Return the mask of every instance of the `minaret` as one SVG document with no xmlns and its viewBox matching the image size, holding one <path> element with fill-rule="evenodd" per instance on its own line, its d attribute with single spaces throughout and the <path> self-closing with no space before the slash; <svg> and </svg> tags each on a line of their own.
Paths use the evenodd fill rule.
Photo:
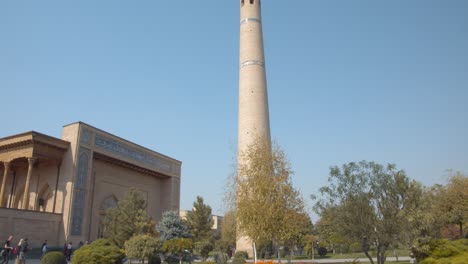
<svg viewBox="0 0 468 264">
<path fill-rule="evenodd" d="M 261 14 L 261 0 L 240 0 L 240 46 L 239 101 L 238 124 L 238 153 L 242 153 L 253 142 L 256 137 L 261 137 L 270 142 L 270 136 L 269 113 L 264 53 Z M 252 258 L 253 254 L 252 244 L 248 237 L 239 237 L 235 246 L 237 251 L 247 251 Z M 243 161 L 238 157 L 238 164 L 242 164 Z"/>
<path fill-rule="evenodd" d="M 263 137 L 270 142 L 269 110 L 268 105 L 267 87 L 263 43 L 263 38 L 261 16 L 261 0 L 240 0 L 241 7 L 240 30 L 240 63 L 239 86 L 239 103 L 238 126 L 238 150 L 240 154 L 246 147 L 250 145 L 255 137 Z"/>
</svg>

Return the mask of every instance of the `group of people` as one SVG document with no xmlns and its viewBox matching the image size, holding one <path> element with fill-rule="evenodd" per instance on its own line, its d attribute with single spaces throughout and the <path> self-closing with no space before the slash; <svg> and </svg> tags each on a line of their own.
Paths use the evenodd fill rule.
<svg viewBox="0 0 468 264">
<path fill-rule="evenodd" d="M 9 264 L 9 260 L 14 256 L 19 260 L 21 264 L 26 264 L 26 253 L 31 250 L 29 243 L 28 238 L 21 238 L 16 247 L 12 243 L 13 237 L 11 234 L 2 246 L 4 247 L 0 249 L 2 258 L 2 262 L 0 264 Z M 73 249 L 72 242 L 69 242 L 64 244 L 63 252 L 67 260 L 70 261 L 73 253 Z M 41 246 L 41 259 L 47 253 L 48 249 L 47 240 L 45 240 Z M 78 248 L 84 245 L 88 245 L 89 242 L 87 241 L 84 242 L 80 241 Z"/>
<path fill-rule="evenodd" d="M 26 254 L 31 248 L 30 249 L 28 238 L 21 238 L 15 248 L 12 244 L 13 237 L 11 234 L 5 242 L 2 250 L 1 251 L 2 261 L 0 264 L 8 264 L 11 257 L 12 256 L 16 256 L 17 259 L 19 259 L 20 263 L 25 264 L 26 262 Z M 41 249 L 43 254 L 45 254 L 47 250 L 47 239 L 42 245 Z"/>
</svg>

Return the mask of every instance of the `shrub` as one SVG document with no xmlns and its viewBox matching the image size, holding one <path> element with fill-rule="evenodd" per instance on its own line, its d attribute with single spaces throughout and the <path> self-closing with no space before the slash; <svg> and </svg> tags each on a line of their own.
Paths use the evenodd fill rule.
<svg viewBox="0 0 468 264">
<path fill-rule="evenodd" d="M 208 241 L 203 241 L 195 243 L 195 249 L 197 253 L 201 256 L 203 262 L 206 260 L 209 255 L 209 254 L 213 249 L 213 248 L 212 244 Z"/>
<path fill-rule="evenodd" d="M 153 237 L 148 235 L 137 235 L 124 242 L 125 250 L 127 257 L 141 259 L 145 261 L 149 259 L 154 256 L 161 251 L 161 243 L 158 238 Z"/>
<path fill-rule="evenodd" d="M 323 247 L 319 247 L 318 249 L 318 253 L 321 257 L 326 256 L 328 252 L 327 249 L 328 248 Z"/>
<path fill-rule="evenodd" d="M 243 264 L 245 263 L 245 259 L 241 257 L 234 257 L 232 261 L 232 264 Z"/>
<path fill-rule="evenodd" d="M 229 248 L 229 246 L 230 246 L 228 242 L 223 240 L 218 240 L 216 241 L 215 242 L 215 250 L 217 251 L 224 252 L 228 252 Z"/>
<path fill-rule="evenodd" d="M 67 262 L 66 257 L 62 254 L 64 253 L 53 251 L 55 252 L 49 252 L 42 258 L 41 263 L 42 264 L 67 264 Z"/>
<path fill-rule="evenodd" d="M 72 261 L 73 264 L 122 264 L 123 260 L 125 256 L 123 251 L 106 239 L 100 239 L 88 245 L 86 245 L 75 251 Z"/>
<path fill-rule="evenodd" d="M 228 262 L 228 258 L 229 259 L 227 254 L 226 253 L 222 253 L 220 252 L 215 254 L 214 259 L 216 263 L 217 264 L 225 264 Z"/>
<path fill-rule="evenodd" d="M 234 255 L 234 258 L 241 258 L 248 259 L 248 253 L 245 251 L 236 251 Z"/>
<path fill-rule="evenodd" d="M 468 240 L 464 239 L 455 241 L 450 241 L 443 239 L 434 240 L 427 241 L 420 243 L 417 247 L 412 248 L 412 252 L 417 259 L 418 263 L 425 264 L 443 264 L 468 263 Z"/>
<path fill-rule="evenodd" d="M 161 259 L 159 255 L 154 255 L 152 256 L 151 256 L 149 260 L 149 264 L 161 264 Z"/>
<path fill-rule="evenodd" d="M 355 242 L 353 244 L 352 242 L 349 246 L 349 250 L 353 253 L 356 253 L 361 251 L 362 247 L 361 243 Z"/>
<path fill-rule="evenodd" d="M 432 252 L 431 257 L 438 259 L 445 258 L 449 258 L 447 257 L 458 255 L 460 252 L 455 246 L 449 243 L 444 243 L 435 248 Z"/>
</svg>

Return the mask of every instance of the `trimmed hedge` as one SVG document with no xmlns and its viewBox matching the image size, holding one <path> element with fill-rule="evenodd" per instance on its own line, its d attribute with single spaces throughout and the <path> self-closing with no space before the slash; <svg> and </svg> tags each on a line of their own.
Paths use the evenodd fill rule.
<svg viewBox="0 0 468 264">
<path fill-rule="evenodd" d="M 431 240 L 420 244 L 416 247 L 412 249 L 412 252 L 420 264 L 463 264 L 468 263 L 468 239 L 463 239 L 454 241 L 450 241 L 445 239 L 439 239 L 435 240 Z"/>
<path fill-rule="evenodd" d="M 248 257 L 249 257 L 247 252 L 245 251 L 236 251 L 234 255 L 234 258 L 241 258 L 248 259 Z"/>
<path fill-rule="evenodd" d="M 53 251 L 45 254 L 43 258 L 41 260 L 41 264 L 67 264 L 67 262 L 66 258 L 63 254 L 63 253 L 55 251 Z"/>
<path fill-rule="evenodd" d="M 88 245 L 86 245 L 75 251 L 72 260 L 72 264 L 122 264 L 125 255 L 123 251 L 106 239 L 100 239 Z"/>
<path fill-rule="evenodd" d="M 232 260 L 232 264 L 245 264 L 246 262 L 244 258 L 240 257 L 234 257 Z"/>
</svg>

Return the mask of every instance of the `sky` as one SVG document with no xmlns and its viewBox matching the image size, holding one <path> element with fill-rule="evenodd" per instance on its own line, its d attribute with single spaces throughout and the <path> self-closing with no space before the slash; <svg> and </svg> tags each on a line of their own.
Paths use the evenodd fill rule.
<svg viewBox="0 0 468 264">
<path fill-rule="evenodd" d="M 165 1 L 82 0 L 78 1 L 48 0 L 37 1 L 5 0 L 0 2 L 0 103 L 2 118 L 0 125 L 0 138 L 32 130 L 60 138 L 63 125 L 81 121 L 161 153 L 182 161 L 181 209 L 190 209 L 197 195 L 201 195 L 217 215 L 224 213 L 223 197 L 227 177 L 232 174 L 237 146 L 237 114 L 239 51 L 239 0 Z M 371 1 L 299 0 L 293 1 L 263 0 L 262 5 L 271 130 L 272 136 L 286 152 L 294 170 L 293 182 L 310 206 L 314 203 L 309 197 L 326 184 L 330 166 L 363 160 L 395 164 L 412 178 L 427 186 L 446 182 L 449 169 L 468 173 L 468 0 L 439 1 L 419 0 Z"/>
</svg>

